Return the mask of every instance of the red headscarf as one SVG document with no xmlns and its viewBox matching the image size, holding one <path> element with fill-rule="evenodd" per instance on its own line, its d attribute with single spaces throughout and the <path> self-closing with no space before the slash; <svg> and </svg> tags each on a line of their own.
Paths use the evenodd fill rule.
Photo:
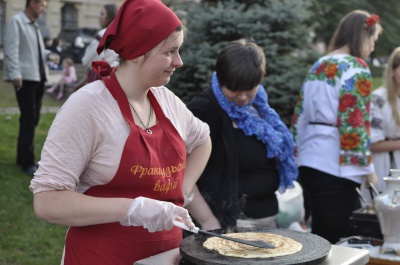
<svg viewBox="0 0 400 265">
<path fill-rule="evenodd" d="M 159 0 L 126 0 L 120 8 L 117 15 L 105 32 L 97 48 L 97 53 L 100 54 L 105 48 L 109 48 L 113 50 L 126 60 L 133 59 L 145 54 L 159 44 L 163 40 L 177 29 L 181 22 L 174 12 L 167 7 Z"/>
</svg>

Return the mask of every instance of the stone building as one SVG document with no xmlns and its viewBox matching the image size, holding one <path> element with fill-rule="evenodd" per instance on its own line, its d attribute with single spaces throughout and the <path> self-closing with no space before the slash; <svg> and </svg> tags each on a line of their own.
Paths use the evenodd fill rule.
<svg viewBox="0 0 400 265">
<path fill-rule="evenodd" d="M 124 0 L 47 0 L 47 12 L 38 20 L 43 37 L 48 36 L 52 38 L 58 37 L 62 34 L 76 34 L 76 31 L 80 28 L 89 28 L 98 29 L 99 25 L 98 18 L 101 7 L 105 4 L 110 3 L 115 3 L 119 8 Z M 26 0 L 0 0 L 0 47 L 3 43 L 3 33 L 5 24 L 7 20 L 20 11 L 25 9 Z"/>
</svg>

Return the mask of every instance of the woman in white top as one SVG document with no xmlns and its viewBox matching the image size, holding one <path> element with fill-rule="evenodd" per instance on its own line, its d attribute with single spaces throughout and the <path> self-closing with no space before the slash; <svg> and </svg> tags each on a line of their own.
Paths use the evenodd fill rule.
<svg viewBox="0 0 400 265">
<path fill-rule="evenodd" d="M 296 161 L 299 168 L 299 181 L 303 187 L 305 195 L 306 209 L 310 211 L 312 218 L 312 232 L 325 238 L 335 244 L 340 238 L 348 235 L 350 227 L 349 218 L 354 210 L 361 207 L 356 189 L 366 178 L 368 182 L 376 180 L 370 152 L 370 137 L 369 133 L 370 121 L 370 104 L 372 84 L 370 70 L 364 60 L 374 49 L 374 45 L 381 30 L 379 23 L 379 17 L 360 10 L 355 10 L 344 17 L 338 26 L 329 46 L 329 53 L 318 60 L 309 71 L 301 89 L 299 100 L 295 108 L 291 130 L 295 141 Z"/>
<path fill-rule="evenodd" d="M 396 47 L 389 58 L 387 66 L 383 76 L 383 86 L 373 91 L 372 96 L 373 107 L 372 110 L 371 137 L 371 148 L 375 169 L 378 179 L 377 189 L 381 192 L 386 191 L 386 184 L 382 177 L 390 176 L 390 169 L 400 169 L 400 80 L 400 47 Z M 363 185 L 363 194 L 371 203 L 369 191 Z"/>
<path fill-rule="evenodd" d="M 164 86 L 168 83 L 175 70 L 183 65 L 179 52 L 184 40 L 184 28 L 176 15 L 159 0 L 126 0 L 114 20 L 108 27 L 97 49 L 98 54 L 109 47 L 120 54 L 120 66 L 114 69 L 105 61 L 94 61 L 95 70 L 103 79 L 91 83 L 71 95 L 58 113 L 51 127 L 42 151 L 39 168 L 29 186 L 34 195 L 34 209 L 37 216 L 49 222 L 70 226 L 66 236 L 63 265 L 95 264 L 99 265 L 118 264 L 132 264 L 138 260 L 176 248 L 182 240 L 182 229 L 173 226 L 173 220 L 182 221 L 191 228 L 195 228 L 187 210 L 182 207 L 210 157 L 211 145 L 208 125 L 194 117 L 183 102 Z"/>
<path fill-rule="evenodd" d="M 99 43 L 106 29 L 116 16 L 118 9 L 115 4 L 105 4 L 102 8 L 100 12 L 99 18 L 99 22 L 101 29 L 97 33 L 95 37 L 87 47 L 86 46 L 85 52 L 81 60 L 83 65 L 87 70 L 87 74 L 79 82 L 74 89 L 74 92 L 84 85 L 99 79 L 97 73 L 92 70 L 92 62 L 96 60 L 105 60 L 110 62 L 111 66 L 116 67 L 118 64 L 118 56 L 113 50 L 109 50 L 105 51 L 100 54 L 97 54 L 96 50 Z"/>
</svg>

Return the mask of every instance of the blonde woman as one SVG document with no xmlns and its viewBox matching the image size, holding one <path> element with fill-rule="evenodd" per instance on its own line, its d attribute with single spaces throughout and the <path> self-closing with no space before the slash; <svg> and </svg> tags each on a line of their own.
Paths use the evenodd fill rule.
<svg viewBox="0 0 400 265">
<path fill-rule="evenodd" d="M 378 179 L 378 183 L 377 187 L 380 192 L 386 191 L 386 184 L 382 177 L 389 176 L 390 168 L 400 168 L 400 81 L 400 47 L 396 47 L 389 58 L 386 70 L 383 75 L 383 86 L 373 91 L 372 96 L 373 107 L 372 110 L 371 137 L 371 149 L 373 156 L 373 160 Z M 367 198 L 370 198 L 368 193 L 364 187 L 363 192 Z"/>
</svg>

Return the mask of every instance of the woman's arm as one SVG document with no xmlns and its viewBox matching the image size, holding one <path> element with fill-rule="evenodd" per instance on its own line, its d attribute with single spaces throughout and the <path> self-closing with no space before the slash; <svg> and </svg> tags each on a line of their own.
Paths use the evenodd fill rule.
<svg viewBox="0 0 400 265">
<path fill-rule="evenodd" d="M 124 218 L 128 211 L 133 199 L 121 198 L 103 198 L 93 197 L 76 192 L 74 191 L 65 190 L 61 191 L 48 191 L 36 193 L 33 201 L 35 213 L 38 218 L 56 224 L 71 226 L 81 226 L 117 222 Z"/>
<path fill-rule="evenodd" d="M 185 198 L 189 195 L 196 183 L 203 171 L 207 163 L 211 153 L 211 140 L 209 136 L 206 141 L 201 145 L 197 146 L 187 157 L 185 175 L 183 185 L 183 193 Z"/>
<path fill-rule="evenodd" d="M 384 140 L 386 141 L 381 141 L 374 143 L 371 144 L 371 151 L 374 153 L 378 153 L 387 152 L 391 151 L 400 150 L 400 140 Z"/>
<path fill-rule="evenodd" d="M 200 225 L 203 230 L 212 230 L 218 229 L 222 228 L 218 220 L 215 216 L 207 203 L 204 199 L 199 190 L 198 189 L 197 185 L 195 185 L 192 190 L 193 194 L 194 194 L 193 201 L 187 205 L 186 209 L 187 208 L 190 214 Z"/>
<path fill-rule="evenodd" d="M 170 202 L 161 201 L 143 197 L 138 197 L 133 200 L 125 198 L 101 198 L 88 196 L 72 191 L 48 191 L 35 194 L 34 199 L 34 207 L 37 217 L 52 223 L 71 226 L 79 226 L 92 225 L 117 222 L 124 226 L 142 226 L 152 232 L 164 230 L 170 230 L 173 226 L 173 220 L 177 219 L 185 223 L 189 227 L 193 229 L 194 225 L 186 209 L 175 205 Z"/>
<path fill-rule="evenodd" d="M 194 193 L 193 201 L 188 204 L 186 208 L 187 208 L 194 219 L 200 224 L 203 229 L 208 230 L 217 229 L 221 228 L 221 227 L 216 217 L 215 217 L 207 203 L 202 196 L 197 187 L 196 183 L 198 179 L 202 173 L 208 161 L 212 149 L 211 144 L 211 140 L 209 136 L 205 143 L 195 148 L 190 155 L 188 155 L 186 163 L 186 170 L 185 177 L 183 185 L 183 192 L 186 199 L 192 191 L 193 195 Z"/>
</svg>

